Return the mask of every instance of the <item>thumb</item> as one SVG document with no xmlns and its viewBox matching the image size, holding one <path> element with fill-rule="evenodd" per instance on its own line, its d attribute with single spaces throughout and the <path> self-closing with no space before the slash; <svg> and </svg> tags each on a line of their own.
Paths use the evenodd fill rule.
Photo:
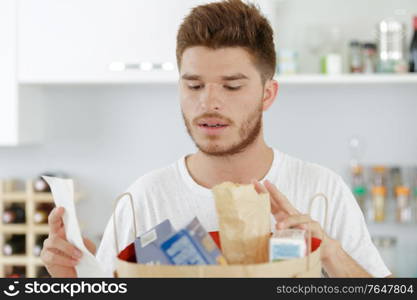
<svg viewBox="0 0 417 300">
<path fill-rule="evenodd" d="M 83 241 L 86 247 L 90 252 L 90 254 L 91 252 L 94 256 L 96 252 L 96 245 L 90 240 L 86 238 L 83 238 Z"/>
</svg>

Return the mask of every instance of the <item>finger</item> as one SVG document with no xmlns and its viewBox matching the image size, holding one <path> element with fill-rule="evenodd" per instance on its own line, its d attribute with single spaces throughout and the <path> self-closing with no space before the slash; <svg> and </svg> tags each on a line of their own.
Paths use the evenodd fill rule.
<svg viewBox="0 0 417 300">
<path fill-rule="evenodd" d="M 62 207 L 55 207 L 51 212 L 48 217 L 48 222 L 50 229 L 51 233 L 57 233 L 62 226 L 63 224 L 62 216 L 63 216 L 65 209 Z"/>
<path fill-rule="evenodd" d="M 41 260 L 43 261 L 45 265 L 51 265 L 49 266 L 58 265 L 68 267 L 74 267 L 78 264 L 78 260 L 66 257 L 45 249 L 41 253 Z"/>
<path fill-rule="evenodd" d="M 44 240 L 44 247 L 48 249 L 50 248 L 54 248 L 59 250 L 74 259 L 78 259 L 82 257 L 82 252 L 74 246 L 68 242 L 61 238 L 57 236 L 52 236 Z"/>
<path fill-rule="evenodd" d="M 277 223 L 277 229 L 285 229 L 294 227 L 305 224 L 313 221 L 312 220 L 309 215 L 292 215 L 290 216 L 289 216 L 285 219 Z"/>
<path fill-rule="evenodd" d="M 83 238 L 83 240 L 84 244 L 89 251 L 94 255 L 95 255 L 96 249 L 96 245 L 90 240 L 86 238 Z"/>
<path fill-rule="evenodd" d="M 258 194 L 268 193 L 268 192 L 264 186 L 255 179 L 252 179 L 251 182 L 254 186 L 256 191 L 257 191 Z"/>
<path fill-rule="evenodd" d="M 292 206 L 292 205 L 288 200 L 285 195 L 280 192 L 275 185 L 271 183 L 267 180 L 265 180 L 264 185 L 270 194 L 271 196 L 271 210 L 273 214 L 277 213 L 279 210 L 283 210 L 289 214 L 290 215 L 295 215 L 300 213 Z"/>
<path fill-rule="evenodd" d="M 295 216 L 289 216 L 288 218 L 281 222 L 276 225 L 277 230 L 280 230 L 289 228 L 293 228 L 305 230 L 310 230 L 312 234 L 312 236 L 322 238 L 324 233 L 323 232 L 319 223 L 311 219 L 311 217 L 307 215 L 299 215 Z"/>
<path fill-rule="evenodd" d="M 289 215 L 286 213 L 282 211 L 277 212 L 279 213 L 274 214 L 274 217 L 277 223 L 278 223 L 286 219 L 286 217 L 287 219 Z"/>
</svg>

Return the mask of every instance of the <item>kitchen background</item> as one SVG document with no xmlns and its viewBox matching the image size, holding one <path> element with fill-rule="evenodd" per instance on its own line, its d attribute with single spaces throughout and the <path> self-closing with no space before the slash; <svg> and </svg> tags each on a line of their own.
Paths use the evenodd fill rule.
<svg viewBox="0 0 417 300">
<path fill-rule="evenodd" d="M 111 212 L 114 199 L 136 179 L 147 172 L 167 165 L 196 149 L 186 132 L 180 112 L 175 64 L 175 33 L 182 17 L 194 6 L 208 1 L 74 0 L 1 0 L 0 6 L 0 177 L 3 181 L 0 191 L 0 207 L 3 212 L 3 221 L 0 225 L 0 244 L 3 248 L 0 257 L 0 276 L 46 276 L 37 255 L 47 229 L 42 223 L 51 201 L 50 194 L 35 192 L 45 190 L 41 182 L 32 183 L 41 173 L 48 172 L 74 177 L 78 198 L 77 213 L 84 234 L 98 244 Z M 280 87 L 277 101 L 264 117 L 266 139 L 270 145 L 299 158 L 324 165 L 341 174 L 351 186 L 359 200 L 366 199 L 364 208 L 371 233 L 385 260 L 396 276 L 417 277 L 417 90 L 417 74 L 409 71 L 410 48 L 414 31 L 412 18 L 417 15 L 417 0 L 401 0 L 344 1 L 338 0 L 258 0 L 260 5 L 274 27 L 279 61 L 277 76 Z M 403 214 L 399 223 L 396 219 L 397 203 L 401 203 Z M 26 222 L 18 225 L 18 214 L 26 209 Z M 384 28 L 395 31 L 384 44 Z M 395 52 L 381 53 L 383 44 Z M 398 180 L 396 166 L 400 168 L 402 180 Z M 18 180 L 16 190 L 10 183 L 12 179 Z M 387 206 L 381 218 L 381 202 Z M 377 57 L 392 57 L 386 62 Z"/>
</svg>

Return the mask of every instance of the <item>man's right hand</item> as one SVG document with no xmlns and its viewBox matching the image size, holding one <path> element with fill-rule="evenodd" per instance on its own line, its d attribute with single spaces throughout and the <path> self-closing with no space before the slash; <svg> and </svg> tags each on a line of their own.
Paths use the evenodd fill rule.
<svg viewBox="0 0 417 300">
<path fill-rule="evenodd" d="M 49 235 L 47 239 L 45 239 L 41 253 L 41 258 L 47 270 L 52 277 L 66 277 L 75 278 L 77 275 L 75 268 L 82 256 L 82 252 L 73 245 L 69 243 L 66 237 L 63 221 L 62 217 L 64 213 L 64 207 L 55 207 L 48 216 L 49 230 Z M 84 243 L 88 250 L 94 255 L 96 247 L 93 242 L 85 238 L 83 238 Z"/>
</svg>

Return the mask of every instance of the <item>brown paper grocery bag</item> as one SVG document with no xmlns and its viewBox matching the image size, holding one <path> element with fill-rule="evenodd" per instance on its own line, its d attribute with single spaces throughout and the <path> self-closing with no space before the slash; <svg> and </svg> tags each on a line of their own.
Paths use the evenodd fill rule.
<svg viewBox="0 0 417 300">
<path fill-rule="evenodd" d="M 229 264 L 251 264 L 264 263 L 268 261 L 268 248 L 271 229 L 271 206 L 268 192 L 259 195 L 252 184 L 245 185 L 228 182 L 214 186 L 212 190 L 215 200 L 219 226 L 219 232 L 223 254 Z"/>
<path fill-rule="evenodd" d="M 134 248 L 134 242 L 129 245 L 119 253 L 116 259 L 116 266 L 115 277 L 158 278 L 241 278 L 270 278 L 307 277 L 309 278 L 321 276 L 321 264 L 320 255 L 321 245 L 313 251 L 311 251 L 311 230 L 308 228 L 308 255 L 302 258 L 297 259 L 293 259 L 277 262 L 266 263 L 222 266 L 216 265 L 182 266 L 162 265 L 148 265 L 137 263 Z M 325 222 L 327 222 L 327 215 L 328 199 L 324 194 L 318 193 L 310 201 L 310 210 L 314 200 L 322 196 L 325 201 Z M 116 199 L 115 206 L 116 207 L 120 199 L 125 196 L 129 197 L 132 209 L 134 213 L 133 199 L 131 194 L 125 193 L 120 196 Z M 115 218 L 115 213 L 113 213 L 116 249 L 119 251 Z M 135 238 L 137 237 L 136 226 L 136 218 L 133 213 L 134 224 Z"/>
</svg>

